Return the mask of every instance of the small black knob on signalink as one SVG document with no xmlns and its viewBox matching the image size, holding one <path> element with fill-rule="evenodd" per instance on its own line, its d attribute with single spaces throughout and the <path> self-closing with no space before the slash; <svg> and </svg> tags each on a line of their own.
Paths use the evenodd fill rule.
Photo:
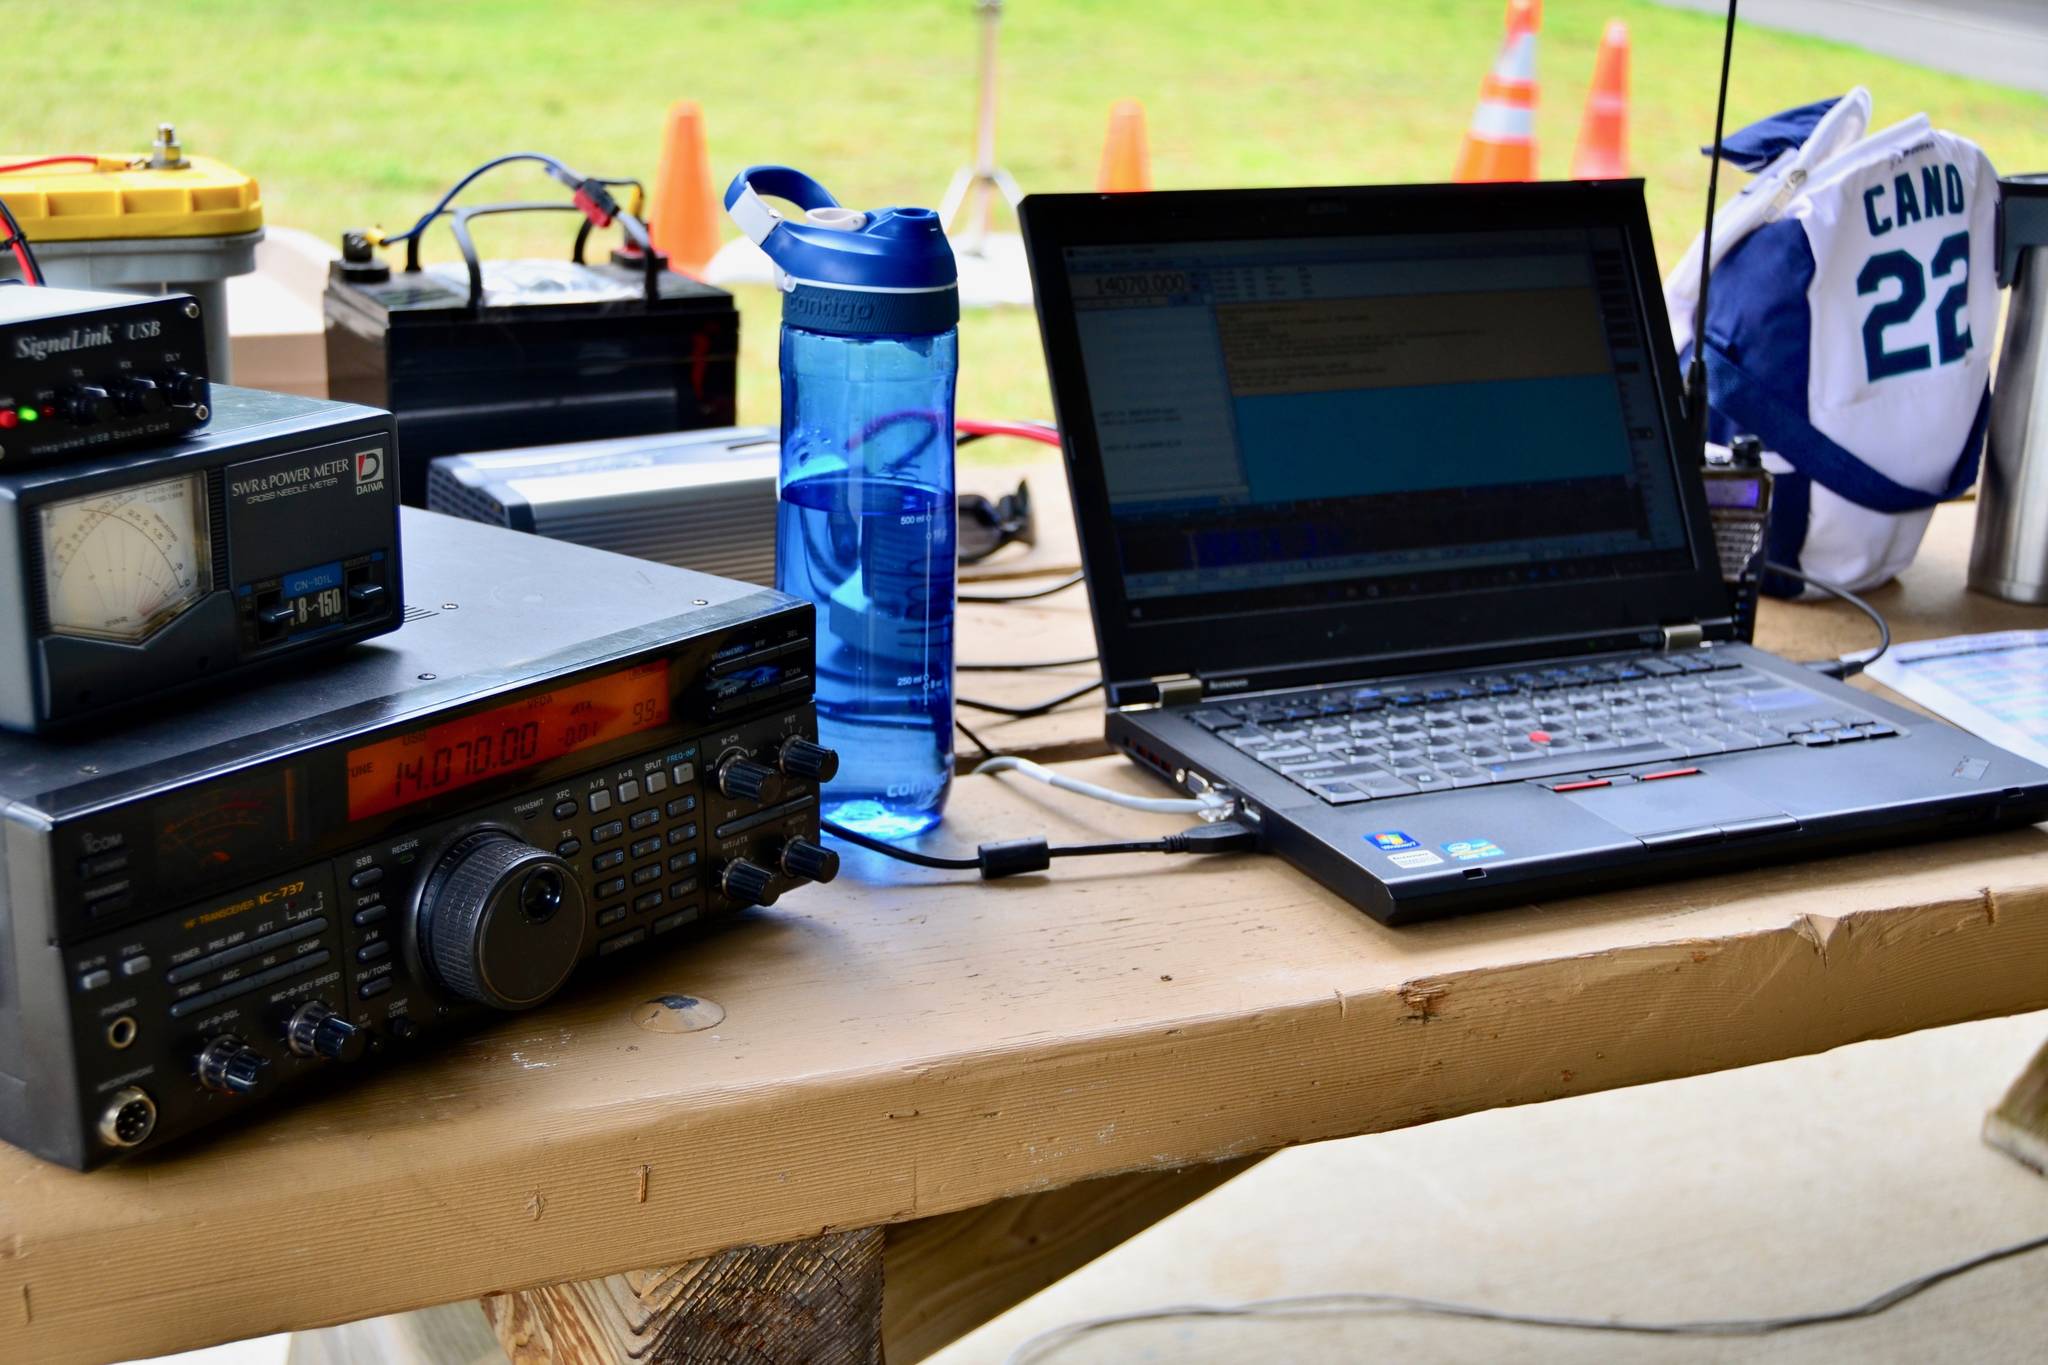
<svg viewBox="0 0 2048 1365">
<path fill-rule="evenodd" d="M 720 889 L 731 899 L 743 905 L 771 906 L 778 897 L 771 886 L 773 875 L 769 870 L 742 858 L 727 864 L 720 874 Z"/>
<path fill-rule="evenodd" d="M 115 403 L 106 389 L 91 384 L 74 387 L 60 395 L 60 411 L 62 416 L 75 425 L 88 426 L 111 420 L 115 414 Z"/>
<path fill-rule="evenodd" d="M 170 403 L 174 406 L 185 408 L 205 406 L 210 398 L 210 381 L 203 375 L 179 370 L 170 372 L 163 377 L 162 387 Z"/>
<path fill-rule="evenodd" d="M 295 1054 L 305 1057 L 319 1057 L 334 1061 L 353 1062 L 362 1056 L 367 1044 L 365 1032 L 323 1003 L 315 1001 L 304 1005 L 292 1018 L 287 1029 L 287 1043 Z"/>
<path fill-rule="evenodd" d="M 197 1078 L 203 1086 L 218 1093 L 246 1097 L 264 1089 L 270 1078 L 270 1063 L 267 1059 L 233 1035 L 222 1035 L 209 1042 L 201 1051 L 196 1063 Z"/>
<path fill-rule="evenodd" d="M 785 740 L 778 751 L 777 762 L 781 771 L 788 776 L 828 783 L 836 776 L 839 766 L 839 757 L 835 751 L 798 735 Z"/>
<path fill-rule="evenodd" d="M 729 799 L 766 803 L 774 802 L 781 795 L 781 780 L 774 769 L 743 755 L 735 754 L 720 760 L 717 771 L 717 785 L 720 792 Z"/>
<path fill-rule="evenodd" d="M 156 382 L 145 377 L 131 376 L 115 382 L 112 387 L 112 394 L 122 411 L 132 416 L 153 414 L 163 411 L 168 405 L 168 398 Z"/>
<path fill-rule="evenodd" d="M 829 883 L 838 875 L 840 864 L 839 856 L 835 851 L 810 841 L 798 838 L 784 844 L 779 861 L 783 872 L 792 879 L 820 883 Z"/>
</svg>

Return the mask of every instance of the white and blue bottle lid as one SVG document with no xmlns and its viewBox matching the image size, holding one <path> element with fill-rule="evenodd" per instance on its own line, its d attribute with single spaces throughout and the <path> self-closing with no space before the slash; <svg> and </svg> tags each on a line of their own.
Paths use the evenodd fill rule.
<svg viewBox="0 0 2048 1365">
<path fill-rule="evenodd" d="M 959 305 L 956 263 L 937 213 L 927 208 L 889 207 L 865 212 L 843 208 L 820 183 L 791 167 L 751 166 L 736 176 L 725 194 L 725 207 L 738 225 L 772 259 L 784 296 L 783 322 L 806 330 L 846 336 L 935 335 L 957 326 Z M 795 223 L 767 205 L 766 197 L 783 199 L 806 211 L 808 222 Z"/>
</svg>

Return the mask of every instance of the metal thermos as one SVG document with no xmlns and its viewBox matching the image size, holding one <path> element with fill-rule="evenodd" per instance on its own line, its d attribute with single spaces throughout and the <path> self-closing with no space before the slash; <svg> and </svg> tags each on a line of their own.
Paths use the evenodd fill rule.
<svg viewBox="0 0 2048 1365">
<path fill-rule="evenodd" d="M 1994 382 L 1984 469 L 1978 492 L 1978 512 L 1969 572 L 1970 589 L 2023 604 L 2048 604 L 2048 372 L 2048 337 L 2042 334 L 2048 326 L 2048 173 L 2002 177 L 1998 222 L 1999 284 L 2011 288 L 2001 355 Z"/>
</svg>

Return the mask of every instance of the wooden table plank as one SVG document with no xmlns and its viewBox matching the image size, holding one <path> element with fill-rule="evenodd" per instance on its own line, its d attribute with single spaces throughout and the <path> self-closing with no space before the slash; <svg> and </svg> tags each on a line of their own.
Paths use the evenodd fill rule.
<svg viewBox="0 0 2048 1365">
<path fill-rule="evenodd" d="M 416 1063 L 187 1150 L 83 1176 L 0 1151 L 0 1336 L 10 1357 L 54 1362 L 128 1357 L 687 1259 L 724 1249 L 930 1216 L 1118 1172 L 1165 1169 L 1498 1106 L 1745 1064 L 1957 1020 L 2048 1005 L 2048 834 L 2020 833 L 1733 875 L 1404 929 L 1386 930 L 1274 860 L 1113 858 L 987 886 L 852 856 L 838 884 L 791 897 L 691 950 L 661 955 Z M 1085 806 L 1043 788 L 984 778 L 963 781 L 944 834 L 955 843 L 1041 830 L 1062 841 L 1172 830 L 1179 821 Z M 634 1005 L 673 990 L 707 996 L 729 1011 L 719 1028 L 677 1036 L 636 1027 Z M 1076 765 L 1090 779 L 1136 786 L 1140 775 L 1109 759 Z"/>
</svg>

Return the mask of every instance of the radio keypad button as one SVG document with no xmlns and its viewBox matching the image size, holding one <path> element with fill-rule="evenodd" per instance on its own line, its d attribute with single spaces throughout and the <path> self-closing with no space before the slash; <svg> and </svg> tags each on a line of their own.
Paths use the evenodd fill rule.
<svg viewBox="0 0 2048 1365">
<path fill-rule="evenodd" d="M 663 897 L 659 889 L 642 894 L 635 899 L 633 906 L 634 912 L 645 912 L 656 908 L 662 904 Z"/>
<path fill-rule="evenodd" d="M 665 808 L 665 812 L 668 817 L 673 818 L 694 812 L 697 806 L 697 797 L 693 794 L 679 797 L 668 802 Z"/>
<path fill-rule="evenodd" d="M 650 864 L 635 869 L 631 876 L 634 885 L 643 885 L 659 879 L 662 874 L 662 867 L 658 864 Z"/>
<path fill-rule="evenodd" d="M 668 867 L 670 871 L 679 871 L 695 865 L 698 860 L 698 854 L 696 850 L 688 850 L 672 855 L 668 861 Z"/>
<path fill-rule="evenodd" d="M 579 811 L 576 801 L 565 799 L 556 803 L 553 808 L 553 816 L 558 820 L 571 818 Z"/>
<path fill-rule="evenodd" d="M 369 926 L 386 918 L 389 913 L 389 906 L 378 904 L 359 909 L 352 917 L 354 924 L 358 926 Z"/>
<path fill-rule="evenodd" d="M 610 791 L 600 790 L 590 793 L 587 800 L 588 808 L 591 814 L 597 814 L 609 809 L 612 803 Z"/>
<path fill-rule="evenodd" d="M 110 985 L 112 978 L 111 972 L 103 968 L 89 971 L 82 974 L 79 979 L 79 989 L 87 991 L 95 990 Z"/>
<path fill-rule="evenodd" d="M 595 856 L 592 861 L 592 870 L 601 872 L 622 865 L 626 859 L 626 851 L 615 849 Z"/>
<path fill-rule="evenodd" d="M 696 918 L 697 912 L 694 907 L 675 912 L 655 921 L 652 927 L 656 934 L 667 933 L 688 923 Z"/>
<path fill-rule="evenodd" d="M 668 889 L 668 896 L 672 899 L 678 899 L 695 894 L 699 884 L 697 878 L 688 878 L 671 884 Z"/>
<path fill-rule="evenodd" d="M 640 783 L 636 780 L 629 779 L 620 783 L 617 788 L 617 798 L 621 804 L 629 804 L 639 799 L 641 794 Z"/>
<path fill-rule="evenodd" d="M 608 842 L 622 836 L 624 832 L 624 825 L 622 821 L 614 820 L 594 827 L 591 832 L 592 842 L 601 843 Z"/>
<path fill-rule="evenodd" d="M 645 941 L 647 935 L 645 928 L 638 928 L 600 943 L 598 951 L 600 956 L 609 955 Z"/>
<path fill-rule="evenodd" d="M 124 976 L 136 976 L 149 970 L 152 965 L 152 959 L 146 955 L 136 955 L 124 959 L 121 964 L 121 971 Z"/>
<path fill-rule="evenodd" d="M 130 856 L 125 850 L 81 859 L 78 865 L 78 875 L 81 880 L 89 880 L 125 870 L 129 864 Z"/>
<path fill-rule="evenodd" d="M 594 890 L 599 897 L 608 897 L 623 893 L 627 884 L 624 877 L 615 877 L 599 883 Z"/>
<path fill-rule="evenodd" d="M 644 779 L 645 790 L 649 796 L 665 791 L 669 784 L 668 776 L 659 770 L 647 774 Z"/>
<path fill-rule="evenodd" d="M 685 785 L 695 780 L 695 764 L 686 762 L 676 764 L 671 767 L 669 775 L 672 782 L 678 786 Z"/>
<path fill-rule="evenodd" d="M 352 889 L 361 890 L 374 886 L 383 880 L 386 871 L 380 867 L 372 866 L 361 869 L 349 877 L 349 884 Z"/>
<path fill-rule="evenodd" d="M 390 955 L 392 946 L 388 940 L 366 944 L 357 951 L 356 956 L 359 963 L 370 963 L 378 961 Z"/>
<path fill-rule="evenodd" d="M 627 911 L 625 905 L 614 905 L 599 911 L 596 920 L 597 925 L 601 928 L 620 922 L 626 917 Z"/>
<path fill-rule="evenodd" d="M 395 978 L 389 975 L 363 982 L 359 987 L 358 992 L 359 998 L 366 1000 L 374 998 L 392 989 L 395 984 Z"/>
<path fill-rule="evenodd" d="M 698 835 L 698 826 L 694 821 L 671 828 L 667 834 L 667 840 L 670 845 L 677 845 L 695 840 Z"/>
<path fill-rule="evenodd" d="M 632 829 L 639 830 L 647 828 L 657 823 L 661 817 L 660 812 L 651 808 L 636 813 L 630 817 L 629 824 Z"/>
<path fill-rule="evenodd" d="M 582 846 L 580 839 L 569 838 L 561 841 L 556 847 L 556 852 L 558 856 L 565 858 L 572 857 L 581 852 Z"/>
<path fill-rule="evenodd" d="M 662 842 L 659 837 L 651 837 L 634 842 L 630 848 L 631 856 L 636 859 L 647 856 L 658 851 Z"/>
</svg>

